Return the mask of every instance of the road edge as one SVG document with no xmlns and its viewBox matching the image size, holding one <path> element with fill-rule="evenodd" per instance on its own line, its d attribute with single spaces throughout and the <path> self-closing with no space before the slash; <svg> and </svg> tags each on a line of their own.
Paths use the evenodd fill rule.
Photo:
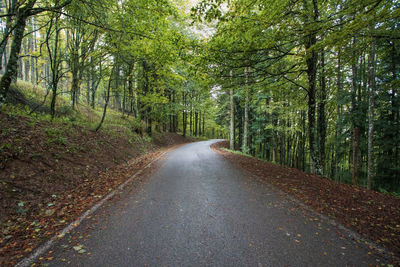
<svg viewBox="0 0 400 267">
<path fill-rule="evenodd" d="M 87 210 L 75 220 L 68 225 L 59 232 L 59 234 L 56 234 L 43 244 L 36 248 L 34 252 L 29 255 L 16 264 L 15 267 L 28 267 L 42 255 L 50 249 L 55 243 L 81 224 L 81 222 L 88 218 L 92 214 L 105 204 L 104 203 L 113 197 L 119 192 L 123 190 L 127 185 L 133 182 L 136 177 L 143 173 L 143 171 L 149 167 L 161 158 L 170 151 L 177 147 L 173 145 L 173 147 L 164 151 L 149 163 L 143 168 L 139 170 L 128 179 L 111 192 L 89 209 Z"/>
</svg>

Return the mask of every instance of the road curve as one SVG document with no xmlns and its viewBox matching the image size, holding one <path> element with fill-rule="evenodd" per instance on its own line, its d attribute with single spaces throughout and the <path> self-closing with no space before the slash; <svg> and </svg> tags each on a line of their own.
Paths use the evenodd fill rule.
<svg viewBox="0 0 400 267">
<path fill-rule="evenodd" d="M 370 253 L 367 246 L 347 237 L 345 233 L 326 222 L 313 213 L 304 209 L 282 193 L 239 169 L 209 148 L 214 141 L 204 141 L 185 145 L 166 155 L 159 167 L 139 190 L 126 190 L 119 199 L 112 201 L 59 242 L 50 254 L 43 257 L 52 260 L 47 262 L 51 266 L 254 266 L 365 266 L 383 263 L 384 259 Z"/>
</svg>

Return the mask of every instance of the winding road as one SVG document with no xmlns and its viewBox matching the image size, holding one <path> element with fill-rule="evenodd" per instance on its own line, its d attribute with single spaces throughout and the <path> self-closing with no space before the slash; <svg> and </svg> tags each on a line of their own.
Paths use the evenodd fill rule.
<svg viewBox="0 0 400 267">
<path fill-rule="evenodd" d="M 49 266 L 361 266 L 376 265 L 385 261 L 370 251 L 368 246 L 349 237 L 347 233 L 339 229 L 285 195 L 280 191 L 238 168 L 210 149 L 210 145 L 216 140 L 187 144 L 167 154 L 159 160 L 156 167 L 142 185 L 129 187 L 99 210 L 56 244 L 43 258 L 50 257 Z"/>
</svg>

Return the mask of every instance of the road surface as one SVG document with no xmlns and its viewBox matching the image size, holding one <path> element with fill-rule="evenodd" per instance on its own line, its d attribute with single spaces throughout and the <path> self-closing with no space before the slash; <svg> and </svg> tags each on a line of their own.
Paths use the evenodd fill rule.
<svg viewBox="0 0 400 267">
<path fill-rule="evenodd" d="M 109 201 L 107 205 L 56 244 L 49 253 L 42 257 L 52 260 L 45 262 L 51 266 L 252 266 L 365 266 L 382 263 L 384 259 L 370 252 L 369 246 L 351 239 L 348 235 L 322 219 L 316 214 L 303 208 L 284 194 L 234 166 L 221 156 L 212 151 L 209 146 L 216 141 L 204 141 L 185 145 L 167 154 L 140 189 L 127 189 L 116 199 Z"/>
</svg>

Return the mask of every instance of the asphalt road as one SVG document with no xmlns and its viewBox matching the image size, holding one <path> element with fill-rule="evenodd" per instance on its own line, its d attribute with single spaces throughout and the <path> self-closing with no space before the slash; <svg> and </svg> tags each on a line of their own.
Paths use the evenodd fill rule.
<svg viewBox="0 0 400 267">
<path fill-rule="evenodd" d="M 352 239 L 344 232 L 320 218 L 317 214 L 303 208 L 284 194 L 234 166 L 221 156 L 212 151 L 209 147 L 213 140 L 188 144 L 166 155 L 157 168 L 139 189 L 129 188 L 116 199 L 109 201 L 107 205 L 65 237 L 47 254 L 43 256 L 43 262 L 52 266 L 241 266 L 367 266 L 381 263 L 385 260 L 370 252 L 368 245 Z"/>
</svg>

